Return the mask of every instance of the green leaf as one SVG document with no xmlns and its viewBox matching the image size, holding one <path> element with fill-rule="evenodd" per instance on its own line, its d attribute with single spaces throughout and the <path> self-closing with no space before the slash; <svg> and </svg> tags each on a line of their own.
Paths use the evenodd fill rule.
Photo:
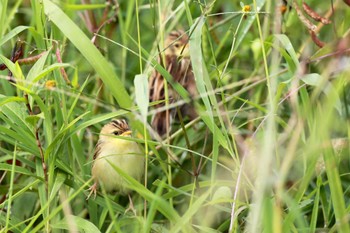
<svg viewBox="0 0 350 233">
<path fill-rule="evenodd" d="M 76 123 L 86 115 L 90 113 L 88 112 L 86 112 L 76 118 L 68 124 L 62 129 L 59 132 L 55 137 L 52 142 L 47 148 L 44 155 L 45 161 L 47 160 L 49 155 L 53 150 L 58 148 L 61 144 L 62 143 L 61 141 L 62 139 Z"/>
<path fill-rule="evenodd" d="M 338 168 L 336 158 L 333 149 L 326 148 L 324 152 L 323 157 L 325 163 L 327 176 L 329 182 L 329 186 L 331 195 L 331 199 L 333 204 L 334 212 L 336 218 L 337 232 L 346 233 L 350 232 L 350 228 L 348 218 L 347 204 L 345 204 L 345 198 L 339 171 Z"/>
<path fill-rule="evenodd" d="M 47 58 L 49 54 L 49 52 L 47 52 L 41 56 L 38 61 L 35 62 L 35 63 L 28 73 L 27 78 L 26 78 L 28 82 L 34 82 L 34 80 L 42 71 L 45 64 Z"/>
<path fill-rule="evenodd" d="M 67 10 L 74 10 L 78 11 L 85 10 L 92 10 L 105 8 L 107 7 L 106 5 L 108 4 L 65 4 L 63 5 L 66 11 Z"/>
<path fill-rule="evenodd" d="M 0 46 L 1 46 L 9 40 L 17 35 L 23 31 L 30 28 L 31 27 L 25 26 L 19 26 L 13 29 L 3 37 L 0 40 Z"/>
<path fill-rule="evenodd" d="M 38 74 L 33 81 L 35 83 L 37 82 L 52 71 L 56 69 L 64 67 L 68 67 L 72 65 L 65 63 L 56 63 L 54 64 L 53 64 L 47 67 Z"/>
<path fill-rule="evenodd" d="M 2 105 L 6 105 L 7 103 L 14 102 L 24 102 L 26 101 L 25 98 L 21 97 L 12 96 L 6 97 L 2 97 L 0 94 L 0 108 Z"/>
<path fill-rule="evenodd" d="M 208 72 L 203 61 L 201 42 L 202 28 L 205 22 L 204 17 L 199 17 L 191 27 L 191 31 L 193 31 L 192 35 L 190 39 L 190 49 L 191 59 L 193 70 L 195 76 L 196 84 L 198 91 L 210 116 L 212 116 L 211 108 L 211 104 L 207 95 L 207 91 L 205 81 L 203 76 L 208 76 Z"/>
<path fill-rule="evenodd" d="M 63 173 L 61 173 L 61 172 L 57 174 L 55 181 L 51 190 L 50 197 L 51 198 L 52 198 L 57 195 L 62 186 L 67 178 L 67 175 Z"/>
<path fill-rule="evenodd" d="M 11 60 L 0 54 L 0 60 L 2 60 L 2 61 L 12 73 L 15 78 L 20 79 L 24 79 L 23 76 L 20 66 L 19 67 L 18 63 L 13 63 Z"/>
<path fill-rule="evenodd" d="M 24 130 L 30 134 L 33 134 L 33 127 L 25 121 L 25 119 L 28 115 L 27 110 L 24 104 L 22 102 L 22 104 L 15 102 L 10 102 L 3 105 L 0 105 L 0 109 L 1 113 L 5 114 L 10 121 L 14 124 L 19 126 L 20 129 Z M 0 103 L 3 101 L 7 101 L 8 99 L 4 96 L 0 94 Z M 18 98 L 12 97 L 16 99 Z"/>
<path fill-rule="evenodd" d="M 287 61 L 289 65 L 290 65 L 293 70 L 292 69 L 293 74 L 299 66 L 299 62 L 298 57 L 295 51 L 291 42 L 287 36 L 283 34 L 277 34 L 279 35 L 275 35 L 275 38 L 279 40 L 283 47 L 288 53 L 292 60 L 294 64 L 293 66 L 290 61 L 289 63 L 287 59 Z"/>
<path fill-rule="evenodd" d="M 48 0 L 44 0 L 44 10 L 46 15 L 62 32 L 82 54 L 99 75 L 105 85 L 109 89 L 111 93 L 115 98 L 120 106 L 124 108 L 130 108 L 133 104 L 131 99 L 119 78 L 116 75 L 110 63 L 105 59 L 100 52 L 90 40 L 76 24 L 55 4 Z"/>
<path fill-rule="evenodd" d="M 42 112 L 36 115 L 31 115 L 26 117 L 25 120 L 34 127 L 36 127 L 37 123 L 40 119 L 44 119 L 45 118 L 43 113 Z"/>
<path fill-rule="evenodd" d="M 99 233 L 100 231 L 94 224 L 89 221 L 78 216 L 70 215 L 66 215 L 65 218 L 57 222 L 52 225 L 52 228 L 57 229 L 61 229 L 68 230 L 72 229 L 72 225 L 70 224 L 74 224 L 79 230 L 79 232 L 90 233 Z"/>
<path fill-rule="evenodd" d="M 309 73 L 311 74 L 307 74 L 302 77 L 301 78 L 302 81 L 307 84 L 313 86 L 319 86 L 319 83 L 320 85 L 322 78 L 323 80 L 322 76 L 317 73 Z"/>
<path fill-rule="evenodd" d="M 213 114 L 213 109 L 219 110 L 218 104 L 216 98 L 214 94 L 215 92 L 212 86 L 206 66 L 205 62 L 203 58 L 201 45 L 202 41 L 201 39 L 202 31 L 205 21 L 205 17 L 199 17 L 191 27 L 192 35 L 190 41 L 190 51 L 191 59 L 193 70 L 195 77 L 197 89 L 203 102 L 205 106 L 205 110 L 201 110 L 201 107 L 197 104 L 197 108 L 199 111 L 202 119 L 222 146 L 229 151 L 231 151 L 226 139 L 228 138 L 226 134 L 225 137 L 217 126 L 214 121 Z M 216 160 L 218 156 L 214 155 L 213 167 L 216 167 Z M 219 118 L 221 113 L 218 113 Z"/>
<path fill-rule="evenodd" d="M 125 171 L 111 163 L 107 160 L 112 167 L 128 182 L 129 185 L 128 189 L 129 188 L 136 191 L 144 198 L 148 201 L 152 201 L 155 202 L 158 210 L 160 212 L 165 216 L 171 221 L 177 222 L 181 219 L 177 213 L 169 203 L 159 196 L 157 196 L 152 192 L 147 189 L 136 180 L 132 177 L 128 175 Z"/>
<path fill-rule="evenodd" d="M 340 115 L 342 115 L 342 108 L 340 98 L 338 93 L 336 89 L 331 82 L 327 81 L 324 84 L 324 78 L 320 75 L 316 73 L 309 73 L 311 74 L 307 74 L 302 77 L 301 78 L 302 81 L 307 84 L 312 86 L 319 87 L 321 86 L 322 88 L 322 92 L 327 96 L 332 95 L 330 96 L 334 96 L 335 100 L 335 107 Z"/>
<path fill-rule="evenodd" d="M 146 122 L 149 103 L 148 81 L 147 76 L 144 74 L 138 74 L 140 75 L 136 75 L 134 81 L 135 91 L 136 103 L 139 108 L 140 112 Z"/>
<path fill-rule="evenodd" d="M 32 173 L 25 168 L 17 166 L 14 166 L 13 172 L 19 174 L 25 175 L 30 177 L 34 177 L 38 179 L 41 179 L 42 181 L 42 178 L 33 173 Z M 3 171 L 10 171 L 8 172 L 12 171 L 12 165 L 8 164 L 4 164 L 0 163 L 0 170 Z"/>
</svg>

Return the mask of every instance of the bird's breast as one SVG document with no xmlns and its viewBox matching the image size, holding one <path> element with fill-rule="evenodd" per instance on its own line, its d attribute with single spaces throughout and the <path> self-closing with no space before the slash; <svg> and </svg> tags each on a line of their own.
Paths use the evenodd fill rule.
<svg viewBox="0 0 350 233">
<path fill-rule="evenodd" d="M 137 143 L 130 141 L 122 140 L 111 140 L 111 142 L 105 143 L 101 145 L 101 149 L 99 154 L 95 161 L 92 169 L 92 173 L 95 178 L 102 184 L 107 192 L 115 190 L 125 194 L 130 191 L 126 188 L 126 182 L 124 178 L 119 174 L 113 166 L 115 166 L 121 169 L 130 176 L 139 181 L 144 173 L 144 157 Z"/>
</svg>

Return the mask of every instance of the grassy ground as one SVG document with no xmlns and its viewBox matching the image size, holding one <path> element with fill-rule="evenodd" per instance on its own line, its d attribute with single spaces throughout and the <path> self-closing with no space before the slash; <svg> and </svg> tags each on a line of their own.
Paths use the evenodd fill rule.
<svg viewBox="0 0 350 233">
<path fill-rule="evenodd" d="M 0 59 L 9 69 L 0 72 L 0 232 L 350 232 L 349 125 L 349 89 L 350 6 L 341 0 L 307 1 L 313 13 L 303 9 L 301 1 L 284 1 L 259 0 L 244 2 L 223 0 L 211 1 L 177 1 L 173 0 L 153 1 L 132 0 L 126 1 L 100 1 L 0 0 Z M 157 61 L 157 47 L 172 29 L 182 29 L 191 35 L 190 52 L 197 88 L 201 94 L 193 100 L 200 117 L 190 122 L 185 119 L 174 123 L 171 135 L 163 140 L 152 139 L 149 134 L 149 125 L 154 109 L 142 90 L 154 68 L 171 79 Z M 99 192 L 97 198 L 86 200 L 91 179 L 91 162 L 100 129 L 110 118 L 128 118 L 147 159 L 145 181 L 140 183 L 123 174 L 134 191 L 132 195 L 137 211 L 137 216 L 125 211 L 129 203 L 127 197 Z M 22 41 L 24 61 L 13 63 L 12 50 L 18 40 Z M 330 24 L 321 23 L 309 17 L 316 13 L 331 20 Z M 178 89 L 184 101 L 190 101 L 186 91 Z M 9 70 L 12 78 L 17 84 L 9 81 Z"/>
</svg>

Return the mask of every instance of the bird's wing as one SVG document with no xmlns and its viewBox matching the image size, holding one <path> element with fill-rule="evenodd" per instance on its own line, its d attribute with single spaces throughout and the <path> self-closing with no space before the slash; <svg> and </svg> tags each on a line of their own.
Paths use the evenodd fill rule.
<svg viewBox="0 0 350 233">
<path fill-rule="evenodd" d="M 164 82 L 164 78 L 159 72 L 155 70 L 152 74 L 149 80 L 149 94 L 150 102 L 156 101 L 163 100 L 165 99 Z M 174 73 L 174 67 L 172 62 L 167 62 L 167 70 L 172 76 Z M 171 96 L 169 96 L 169 99 L 171 99 Z M 169 58 L 165 58 L 168 59 L 169 61 Z"/>
<path fill-rule="evenodd" d="M 101 140 L 98 140 L 97 144 L 96 144 L 94 153 L 93 157 L 93 161 L 96 160 L 97 156 L 100 154 L 101 148 L 101 142 L 102 144 Z"/>
</svg>

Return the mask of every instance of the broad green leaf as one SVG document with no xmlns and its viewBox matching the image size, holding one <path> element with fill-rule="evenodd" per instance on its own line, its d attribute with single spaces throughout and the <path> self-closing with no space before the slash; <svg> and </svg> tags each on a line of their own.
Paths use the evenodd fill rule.
<svg viewBox="0 0 350 233">
<path fill-rule="evenodd" d="M 25 103 L 9 102 L 11 103 L 7 103 L 4 105 L 0 106 L 0 111 L 7 116 L 8 119 L 13 123 L 17 125 L 22 129 L 26 131 L 31 134 L 33 134 L 33 129 L 34 129 L 29 123 L 25 121 L 25 119 L 28 115 L 27 110 L 24 104 Z M 8 100 L 6 97 L 0 94 L 0 102 Z"/>
<path fill-rule="evenodd" d="M 19 79 L 24 79 L 23 76 L 23 74 L 20 67 L 19 67 L 18 63 L 14 63 L 10 60 L 4 56 L 0 54 L 0 59 L 7 67 L 12 73 L 14 78 Z"/>
<path fill-rule="evenodd" d="M 302 77 L 301 78 L 302 81 L 307 84 L 313 86 L 319 86 L 321 83 L 323 79 L 322 76 L 317 73 L 309 73 L 311 74 L 307 74 Z"/>
<path fill-rule="evenodd" d="M 36 127 L 37 123 L 40 119 L 45 119 L 44 115 L 42 112 L 36 115 L 31 115 L 27 116 L 25 120 L 34 127 Z"/>
<path fill-rule="evenodd" d="M 76 228 L 80 231 L 78 232 L 91 233 L 99 233 L 100 231 L 95 225 L 86 219 L 83 218 L 78 216 L 71 215 L 67 215 L 64 219 L 53 224 L 52 227 L 53 228 L 55 229 L 68 230 Z M 70 224 L 74 224 L 73 226 Z"/>
<path fill-rule="evenodd" d="M 191 27 L 191 31 L 193 31 L 192 35 L 190 39 L 190 48 L 191 60 L 197 88 L 200 96 L 203 101 L 206 108 L 206 110 L 211 117 L 212 119 L 211 104 L 207 94 L 207 90 L 205 84 L 204 76 L 208 76 L 208 72 L 203 61 L 201 42 L 202 28 L 205 22 L 204 18 L 200 16 Z"/>
<path fill-rule="evenodd" d="M 138 74 L 140 75 L 136 75 L 134 80 L 135 92 L 136 103 L 139 108 L 140 111 L 145 121 L 147 119 L 147 115 L 149 103 L 149 102 L 148 81 L 147 76 L 143 74 Z"/>
</svg>

